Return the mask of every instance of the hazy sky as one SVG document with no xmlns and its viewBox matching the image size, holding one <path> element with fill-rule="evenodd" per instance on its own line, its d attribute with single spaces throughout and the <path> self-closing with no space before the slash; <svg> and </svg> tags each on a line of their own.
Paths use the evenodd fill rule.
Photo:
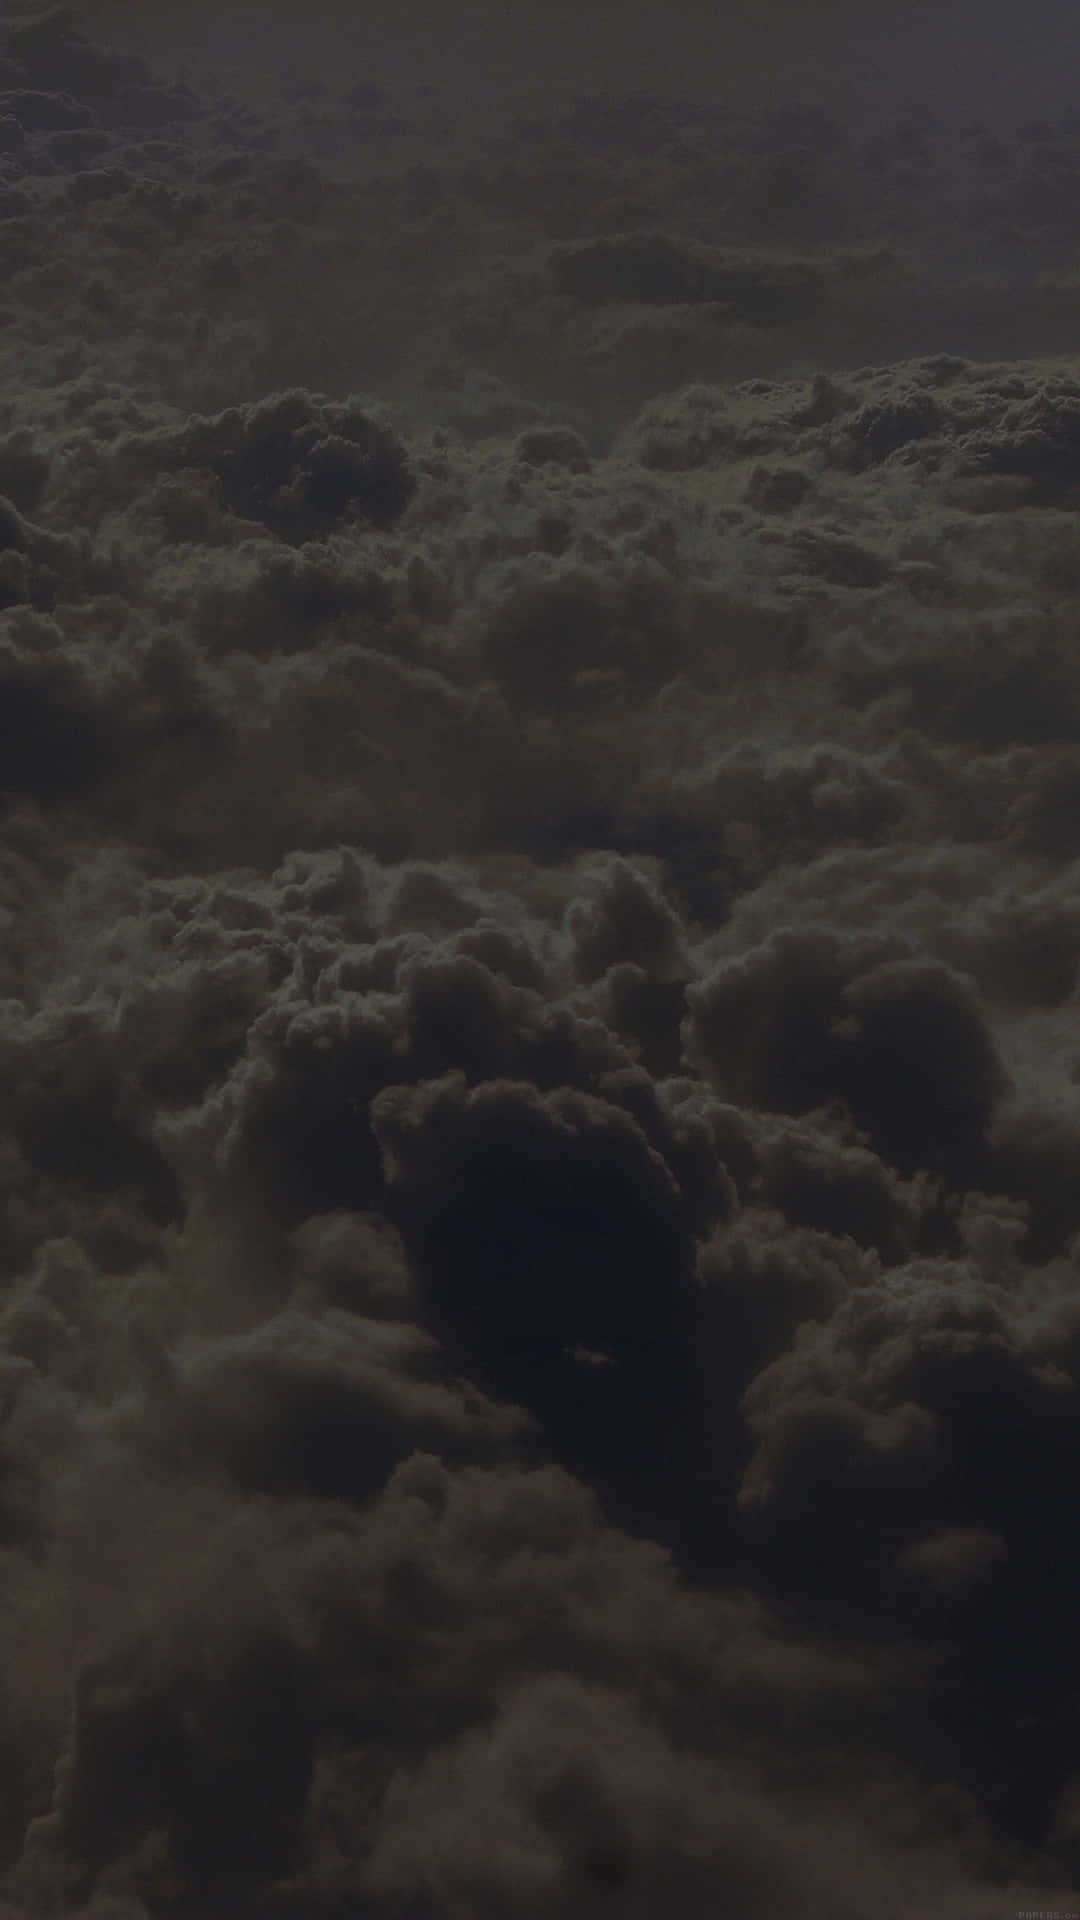
<svg viewBox="0 0 1080 1920">
<path fill-rule="evenodd" d="M 0 19 L 0 1920 L 874 1920 L 1005 1920 L 1027 1910 L 1079 1916 L 1080 1039 L 1079 124 L 1070 96 L 1078 33 L 1063 7 L 830 8 L 405 7 L 59 8 Z"/>
<path fill-rule="evenodd" d="M 1073 73 L 1080 46 L 1080 24 L 1067 0 L 1033 0 L 1021 9 L 1003 0 L 763 0 L 752 8 L 721 0 L 681 0 L 667 8 L 609 0 L 551 0 L 543 7 L 508 6 L 501 0 L 411 0 L 386 14 L 371 15 L 348 0 L 316 0 L 302 9 L 289 0 L 224 8 L 199 0 L 176 10 L 135 5 L 133 0 L 104 0 L 80 10 L 80 16 L 117 42 L 171 58 L 179 45 L 195 61 L 236 60 L 258 72 L 270 54 L 287 47 L 290 60 L 326 78 L 346 47 L 370 46 L 383 62 L 408 50 L 410 72 L 420 63 L 449 96 L 464 85 L 489 83 L 495 93 L 545 86 L 559 99 L 581 86 L 689 90 L 702 98 L 735 97 L 755 106 L 770 104 L 780 92 L 864 103 L 871 112 L 919 100 L 948 116 L 1015 118 L 1067 112 L 1074 103 Z"/>
</svg>

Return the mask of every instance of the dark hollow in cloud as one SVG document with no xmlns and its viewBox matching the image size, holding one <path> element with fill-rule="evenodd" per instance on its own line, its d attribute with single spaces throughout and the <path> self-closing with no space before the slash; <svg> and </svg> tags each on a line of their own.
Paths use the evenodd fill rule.
<svg viewBox="0 0 1080 1920">
<path fill-rule="evenodd" d="M 385 1088 L 372 1105 L 372 1119 L 389 1187 L 388 1204 L 413 1258 L 424 1307 L 450 1354 L 496 1391 L 528 1406 L 540 1419 L 561 1457 L 600 1480 L 623 1518 L 640 1526 L 642 1511 L 654 1518 L 675 1460 L 686 1448 L 686 1406 L 696 1305 L 689 1272 L 690 1247 L 677 1179 L 626 1108 L 564 1088 L 544 1096 L 526 1084 L 491 1080 L 468 1092 L 462 1074 L 411 1088 Z"/>
</svg>

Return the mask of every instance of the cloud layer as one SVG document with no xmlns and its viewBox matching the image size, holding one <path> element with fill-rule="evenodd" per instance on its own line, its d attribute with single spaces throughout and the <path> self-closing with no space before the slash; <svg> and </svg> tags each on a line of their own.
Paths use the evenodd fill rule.
<svg viewBox="0 0 1080 1920">
<path fill-rule="evenodd" d="M 1078 986 L 1080 372 L 1074 356 L 1077 125 L 1065 115 L 1010 124 L 804 93 L 741 105 L 685 84 L 481 85 L 466 115 L 400 44 L 308 38 L 309 70 L 283 71 L 286 18 L 222 76 L 121 10 L 11 16 L 0 32 L 0 1185 L 0 1882 L 4 1920 L 423 1920 L 650 1914 L 967 1920 L 1067 1905 L 1080 1864 L 1074 1515 L 1080 1487 Z"/>
</svg>

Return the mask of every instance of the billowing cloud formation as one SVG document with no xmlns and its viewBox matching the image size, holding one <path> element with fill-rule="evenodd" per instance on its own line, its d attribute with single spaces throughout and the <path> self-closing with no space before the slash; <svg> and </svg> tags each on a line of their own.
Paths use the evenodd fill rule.
<svg viewBox="0 0 1080 1920">
<path fill-rule="evenodd" d="M 499 85 L 499 28 L 478 14 L 434 79 L 396 29 L 221 17 L 224 74 L 161 23 L 49 8 L 0 28 L 0 1176 L 0 1905 L 7 1920 L 419 1920 L 724 1914 L 946 1920 L 1065 1909 L 1080 1865 L 1076 1747 L 1080 1371 L 1077 1051 L 1080 491 L 1074 119 L 1004 122 L 848 101 L 837 83 L 764 105 L 668 81 Z M 857 5 L 788 21 L 786 55 L 819 62 L 860 17 Z"/>
</svg>

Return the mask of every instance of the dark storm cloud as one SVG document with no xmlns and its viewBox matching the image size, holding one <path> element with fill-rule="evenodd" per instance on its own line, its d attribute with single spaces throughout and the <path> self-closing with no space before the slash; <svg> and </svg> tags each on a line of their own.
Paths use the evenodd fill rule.
<svg viewBox="0 0 1080 1920">
<path fill-rule="evenodd" d="M 1077 1147 L 1077 449 L 1075 119 L 1045 108 L 979 123 L 1008 22 L 936 9 L 921 110 L 885 14 L 855 5 L 714 13 L 589 19 L 414 7 L 375 27 L 334 6 L 137 15 L 121 6 L 11 16 L 0 31 L 0 1256 L 0 1877 L 12 1920 L 275 1920 L 675 1912 L 968 1920 L 1067 1905 L 1078 1862 L 1074 1510 L 1080 1489 Z"/>
</svg>

